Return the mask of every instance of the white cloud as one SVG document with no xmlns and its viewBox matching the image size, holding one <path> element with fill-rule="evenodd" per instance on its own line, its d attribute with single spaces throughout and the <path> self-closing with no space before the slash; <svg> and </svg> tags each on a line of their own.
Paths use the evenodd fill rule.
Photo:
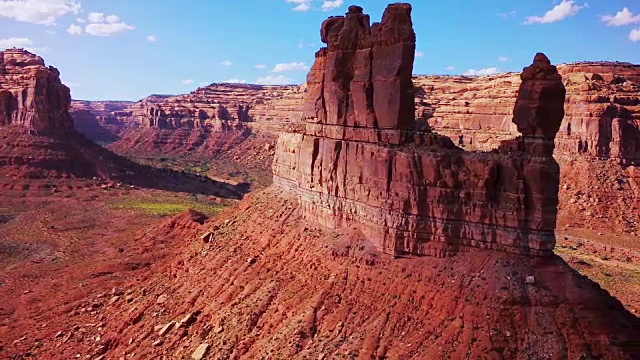
<svg viewBox="0 0 640 360">
<path fill-rule="evenodd" d="M 104 13 L 94 12 L 90 12 L 87 18 L 88 24 L 85 28 L 85 32 L 90 35 L 97 36 L 106 37 L 132 30 L 135 30 L 135 27 L 120 20 L 119 16 L 113 14 L 106 17 Z"/>
<path fill-rule="evenodd" d="M 245 84 L 246 82 L 246 80 L 242 80 L 235 78 L 230 78 L 232 79 L 228 79 L 224 81 L 223 82 L 223 83 L 240 84 Z"/>
<path fill-rule="evenodd" d="M 148 37 L 146 38 L 148 42 L 156 42 L 158 40 L 157 36 L 153 35 L 148 35 L 150 36 L 146 36 Z"/>
<path fill-rule="evenodd" d="M 190 85 L 194 83 L 194 80 L 192 79 L 186 79 L 188 80 L 183 80 L 182 79 L 181 84 L 186 85 Z"/>
<path fill-rule="evenodd" d="M 87 19 L 90 23 L 102 23 L 106 20 L 105 19 L 104 13 L 90 12 Z"/>
<path fill-rule="evenodd" d="M 511 60 L 509 58 L 504 56 L 500 56 L 499 58 L 498 56 L 498 61 L 503 62 L 507 62 Z"/>
<path fill-rule="evenodd" d="M 313 47 L 316 45 L 313 43 L 309 43 L 303 42 L 305 41 L 301 39 L 298 44 L 297 47 L 303 49 L 301 48 L 309 47 Z"/>
<path fill-rule="evenodd" d="M 607 26 L 620 26 L 637 23 L 640 23 L 640 14 L 634 16 L 632 12 L 626 7 L 622 10 L 613 15 L 615 16 L 607 15 L 601 17 L 601 21 L 605 22 Z"/>
<path fill-rule="evenodd" d="M 29 46 L 33 44 L 32 40 L 28 38 L 21 38 L 11 37 L 13 38 L 0 39 L 0 49 L 14 48 L 24 48 Z"/>
<path fill-rule="evenodd" d="M 56 35 L 57 33 L 57 31 L 56 30 L 52 30 L 48 29 L 50 30 L 46 30 L 46 33 L 50 35 Z"/>
<path fill-rule="evenodd" d="M 343 0 L 336 0 L 330 1 L 324 0 L 321 9 L 324 11 L 329 11 L 337 8 L 343 5 Z"/>
<path fill-rule="evenodd" d="M 19 38 L 13 37 L 11 38 L 0 39 L 0 50 L 11 48 L 22 48 L 33 53 L 45 53 L 49 50 L 47 47 L 39 48 L 30 47 L 33 45 L 33 41 L 28 38 Z"/>
<path fill-rule="evenodd" d="M 499 72 L 498 68 L 494 67 L 489 67 L 491 68 L 486 68 L 478 70 L 474 69 L 470 69 L 464 72 L 463 75 L 470 76 L 481 76 L 497 74 Z"/>
<path fill-rule="evenodd" d="M 562 2 L 550 10 L 546 12 L 543 16 L 531 16 L 527 17 L 524 23 L 525 25 L 536 24 L 542 24 L 551 23 L 563 20 L 567 18 L 577 14 L 584 6 L 575 5 L 573 0 L 562 0 Z"/>
<path fill-rule="evenodd" d="M 85 20 L 81 18 L 76 18 L 76 21 L 79 23 L 86 23 L 86 20 Z"/>
<path fill-rule="evenodd" d="M 456 69 L 455 66 L 450 65 L 450 66 L 445 67 L 445 70 L 450 71 L 454 71 Z"/>
<path fill-rule="evenodd" d="M 257 69 L 265 69 L 267 66 L 264 64 L 256 64 L 255 67 Z"/>
<path fill-rule="evenodd" d="M 233 63 L 232 62 L 228 60 L 223 60 L 225 61 L 221 62 L 221 65 L 226 66 L 231 66 Z"/>
<path fill-rule="evenodd" d="M 633 42 L 637 42 L 640 41 L 640 27 L 639 29 L 635 29 L 631 31 L 629 35 L 629 39 Z"/>
<path fill-rule="evenodd" d="M 120 18 L 118 16 L 114 15 L 110 15 L 106 17 L 106 22 L 110 24 L 114 24 L 119 22 L 120 20 Z"/>
<path fill-rule="evenodd" d="M 288 3 L 296 4 L 296 6 L 291 10 L 293 11 L 304 12 L 310 10 L 312 0 L 284 0 Z"/>
<path fill-rule="evenodd" d="M 20 21 L 38 24 L 49 25 L 55 25 L 56 19 L 70 13 L 77 14 L 81 9 L 81 4 L 73 0 L 0 0 L 0 17 L 5 17 Z"/>
<path fill-rule="evenodd" d="M 81 35 L 82 33 L 82 29 L 80 26 L 73 24 L 72 23 L 66 31 L 68 31 L 66 32 L 72 35 Z"/>
<path fill-rule="evenodd" d="M 499 11 L 498 16 L 503 18 L 507 18 L 516 14 L 518 12 L 514 10 L 515 11 L 504 12 L 500 12 Z"/>
<path fill-rule="evenodd" d="M 86 26 L 85 30 L 88 34 L 96 36 L 108 37 L 109 36 L 114 35 L 125 32 L 131 30 L 135 30 L 135 27 L 127 24 L 123 22 L 119 23 L 110 24 L 102 23 L 96 23 L 90 24 Z"/>
<path fill-rule="evenodd" d="M 415 57 L 423 57 L 425 55 L 424 52 L 418 51 L 415 52 Z"/>
<path fill-rule="evenodd" d="M 269 76 L 263 77 L 256 80 L 256 84 L 265 85 L 279 85 L 292 84 L 294 80 L 290 78 L 283 75 L 274 76 L 270 75 Z"/>
<path fill-rule="evenodd" d="M 290 63 L 284 63 L 276 64 L 272 72 L 276 72 L 277 73 L 282 72 L 297 71 L 301 71 L 306 70 L 309 68 L 308 67 L 305 63 L 301 62 L 294 62 Z"/>
</svg>

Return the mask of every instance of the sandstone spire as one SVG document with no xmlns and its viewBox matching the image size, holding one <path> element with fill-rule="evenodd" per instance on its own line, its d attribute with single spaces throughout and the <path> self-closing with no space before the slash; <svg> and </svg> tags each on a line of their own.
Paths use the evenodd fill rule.
<svg viewBox="0 0 640 360">
<path fill-rule="evenodd" d="M 331 125 L 385 129 L 409 129 L 413 127 L 415 108 L 413 92 L 412 74 L 415 51 L 415 34 L 412 27 L 411 14 L 411 4 L 394 4 L 387 7 L 381 22 L 370 25 L 370 19 L 359 6 L 350 6 L 346 16 L 331 17 L 323 22 L 321 29 L 321 40 L 328 45 L 316 54 L 316 60 L 307 78 L 309 89 L 309 95 L 306 100 L 304 116 L 307 121 Z"/>
<path fill-rule="evenodd" d="M 547 56 L 537 52 L 531 65 L 523 69 L 521 76 L 522 82 L 519 89 L 514 111 L 513 121 L 517 126 L 518 130 L 525 137 L 540 137 L 550 140 L 554 140 L 565 114 L 564 107 L 566 92 L 562 79 L 555 66 L 553 66 Z"/>
</svg>

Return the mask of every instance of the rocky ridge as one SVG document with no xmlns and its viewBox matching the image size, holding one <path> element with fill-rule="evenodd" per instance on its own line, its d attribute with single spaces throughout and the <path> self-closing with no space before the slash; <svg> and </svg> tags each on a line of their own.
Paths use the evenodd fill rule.
<svg viewBox="0 0 640 360">
<path fill-rule="evenodd" d="M 555 244 L 554 234 L 558 199 L 559 168 L 552 156 L 555 136 L 564 115 L 565 88 L 556 69 L 543 54 L 538 54 L 531 66 L 524 70 L 514 120 L 523 137 L 502 144 L 499 153 L 467 153 L 458 148 L 447 137 L 415 130 L 413 91 L 411 79 L 415 42 L 408 3 L 388 6 L 381 23 L 369 26 L 369 19 L 359 7 L 351 7 L 346 17 L 332 17 L 322 24 L 321 36 L 328 46 L 319 51 L 307 79 L 308 91 L 304 106 L 303 125 L 279 138 L 274 163 L 274 184 L 297 195 L 306 218 L 332 228 L 355 225 L 383 251 L 396 255 L 409 254 L 443 256 L 454 254 L 468 246 L 540 255 L 550 254 Z"/>
<path fill-rule="evenodd" d="M 103 104 L 97 102 L 96 109 L 86 110 L 87 104 L 83 102 L 73 102 L 72 111 L 77 123 L 76 128 L 96 142 L 106 145 L 115 152 L 129 156 L 181 156 L 201 160 L 226 156 L 234 162 L 240 162 L 265 171 L 270 167 L 275 141 L 275 134 L 280 133 L 291 121 L 300 118 L 304 86 L 270 86 L 235 84 L 212 84 L 185 95 L 175 96 L 154 95 L 116 111 L 102 113 Z"/>
</svg>

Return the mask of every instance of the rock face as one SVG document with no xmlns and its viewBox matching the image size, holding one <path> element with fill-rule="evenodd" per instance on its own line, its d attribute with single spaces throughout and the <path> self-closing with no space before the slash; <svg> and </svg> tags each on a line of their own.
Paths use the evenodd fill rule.
<svg viewBox="0 0 640 360">
<path fill-rule="evenodd" d="M 346 17 L 329 18 L 322 26 L 322 39 L 328 46 L 317 53 L 315 63 L 308 76 L 308 90 L 303 118 L 306 123 L 291 132 L 280 136 L 274 162 L 274 184 L 297 195 L 306 218 L 332 228 L 356 226 L 383 251 L 396 255 L 409 254 L 443 256 L 451 255 L 469 246 L 540 255 L 549 254 L 555 245 L 554 229 L 557 215 L 559 168 L 552 156 L 555 134 L 562 120 L 565 91 L 560 76 L 544 55 L 538 53 L 532 65 L 525 70 L 513 120 L 523 131 L 522 137 L 504 143 L 496 153 L 467 153 L 456 147 L 449 138 L 431 133 L 410 130 L 415 125 L 413 101 L 407 102 L 412 92 L 411 73 L 415 43 L 408 4 L 393 4 L 386 9 L 382 22 L 369 27 L 368 18 L 358 7 L 351 7 Z M 387 94 L 381 99 L 371 95 L 371 90 Z M 345 73 L 345 68 L 353 68 L 356 74 Z"/>
<path fill-rule="evenodd" d="M 391 8 L 385 13 L 382 23 L 370 24 L 369 16 L 362 13 L 362 8 L 352 5 L 345 17 L 331 17 L 322 24 L 320 39 L 329 46 L 316 53 L 316 61 L 307 79 L 309 94 L 306 101 L 303 116 L 307 119 L 314 118 L 319 124 L 386 129 L 407 129 L 413 125 L 414 104 L 411 79 L 415 49 L 415 38 L 410 17 L 411 5 L 403 4 Z"/>
<path fill-rule="evenodd" d="M 16 125 L 21 126 L 28 130 L 43 132 L 58 131 L 65 131 L 73 128 L 73 122 L 68 112 L 71 99 L 69 89 L 61 83 L 58 70 L 53 67 L 46 67 L 43 59 L 25 50 L 17 49 L 8 49 L 0 53 L 0 126 Z"/>
<path fill-rule="evenodd" d="M 567 92 L 565 103 L 565 116 L 556 139 L 556 156 L 567 157 L 590 155 L 605 159 L 613 159 L 623 164 L 638 164 L 640 159 L 640 66 L 624 63 L 589 62 L 558 66 L 558 71 L 562 76 Z M 517 127 L 510 121 L 513 115 L 512 99 L 516 96 L 521 80 L 518 74 L 510 73 L 481 77 L 443 76 L 419 76 L 414 79 L 416 87 L 416 117 L 439 133 L 447 136 L 469 149 L 489 150 L 498 147 L 500 142 L 517 135 Z"/>
<path fill-rule="evenodd" d="M 551 65 L 550 61 L 544 54 L 538 53 L 535 57 L 532 65 L 524 69 L 521 75 L 522 82 L 519 89 L 513 118 L 519 132 L 528 137 L 539 137 L 546 139 L 554 140 L 564 116 L 564 102 L 566 95 L 566 91 L 556 67 Z"/>
<path fill-rule="evenodd" d="M 237 122 L 246 123 L 258 121 L 268 121 L 282 118 L 299 117 L 299 112 L 294 104 L 302 98 L 302 91 L 299 87 L 285 86 L 270 86 L 235 84 L 213 84 L 199 89 L 191 93 L 177 96 L 163 96 L 155 95 L 144 99 L 122 110 L 123 119 L 129 114 L 129 120 L 143 127 L 148 127 L 166 129 L 216 127 L 222 122 Z"/>
<path fill-rule="evenodd" d="M 118 140 L 120 135 L 128 129 L 139 127 L 134 123 L 128 121 L 131 116 L 131 112 L 123 110 L 135 104 L 133 102 L 123 101 L 86 101 L 72 100 L 71 105 L 70 112 L 74 120 L 74 128 L 95 142 L 101 144 L 105 144 L 112 143 Z"/>
<path fill-rule="evenodd" d="M 186 156 L 201 160 L 216 157 L 223 153 L 233 159 L 243 160 L 251 157 L 250 165 L 259 165 L 262 171 L 269 171 L 272 159 L 271 150 L 262 151 L 266 145 L 275 143 L 275 134 L 280 132 L 294 120 L 300 120 L 302 111 L 302 99 L 306 86 L 271 86 L 236 84 L 212 84 L 185 95 L 174 96 L 154 95 L 120 108 L 121 103 L 111 103 L 74 101 L 72 108 L 77 129 L 97 143 L 108 144 L 111 149 L 121 154 L 133 155 Z"/>
</svg>

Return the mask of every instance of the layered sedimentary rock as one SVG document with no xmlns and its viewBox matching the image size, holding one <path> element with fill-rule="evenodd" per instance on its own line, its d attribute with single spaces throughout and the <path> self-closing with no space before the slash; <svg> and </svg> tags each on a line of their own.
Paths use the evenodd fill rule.
<svg viewBox="0 0 640 360">
<path fill-rule="evenodd" d="M 122 110 L 123 119 L 128 115 L 130 122 L 136 123 L 144 127 L 151 127 L 167 129 L 188 128 L 197 128 L 214 126 L 218 121 L 241 122 L 259 122 L 293 118 L 300 118 L 300 108 L 299 104 L 303 93 L 303 87 L 295 86 L 270 86 L 235 84 L 212 84 L 185 95 L 171 96 L 152 96 L 144 99 Z"/>
<path fill-rule="evenodd" d="M 369 16 L 362 13 L 362 8 L 355 6 L 349 7 L 349 13 L 344 17 L 331 17 L 322 24 L 321 37 L 323 42 L 329 44 L 329 48 L 321 49 L 316 55 L 316 59 L 307 81 L 308 93 L 303 115 L 306 119 L 315 119 L 318 124 L 385 129 L 407 129 L 413 125 L 413 94 L 411 90 L 412 66 L 405 66 L 412 63 L 415 52 L 415 34 L 412 28 L 409 5 L 390 7 L 384 16 L 382 23 L 376 23 L 370 26 Z"/>
<path fill-rule="evenodd" d="M 640 66 L 625 63 L 603 62 L 585 62 L 557 66 L 567 90 L 565 107 L 566 113 L 556 140 L 556 155 L 570 157 L 588 155 L 614 159 L 624 163 L 637 163 L 639 155 L 638 133 L 640 113 Z M 298 86 L 267 86 L 236 84 L 212 84 L 185 95 L 175 96 L 153 95 L 123 109 L 99 116 L 98 124 L 86 122 L 87 126 L 76 126 L 95 140 L 93 133 L 104 133 L 105 128 L 117 137 L 126 129 L 159 124 L 173 130 L 176 124 L 185 128 L 203 123 L 206 128 L 219 117 L 216 106 L 223 105 L 230 120 L 239 119 L 254 131 L 282 132 L 288 124 L 301 120 L 303 109 L 302 98 L 307 91 L 314 91 L 314 84 Z M 518 74 L 508 73 L 488 76 L 413 76 L 416 108 L 415 116 L 418 121 L 413 125 L 419 129 L 430 128 L 470 150 L 488 150 L 497 148 L 501 142 L 518 135 L 516 125 L 512 123 L 514 99 L 521 81 Z M 83 121 L 85 113 L 72 111 L 77 122 Z M 363 70 L 359 70 L 346 77 L 358 76 Z M 151 118 L 151 108 L 159 109 Z M 356 84 L 360 81 L 355 77 L 351 80 Z M 370 83 L 365 89 L 374 89 Z M 199 120 L 204 111 L 204 121 Z M 90 127 L 98 128 L 92 133 Z M 365 117 L 365 122 L 373 119 Z"/>
<path fill-rule="evenodd" d="M 640 162 L 640 66 L 624 63 L 589 62 L 563 65 L 557 67 L 567 89 L 565 108 L 566 114 L 556 141 L 556 155 L 569 156 L 588 154 L 605 159 L 614 159 L 626 164 Z M 421 76 L 414 78 L 416 89 L 416 116 L 439 133 L 446 135 L 467 148 L 485 150 L 496 148 L 500 142 L 517 134 L 516 126 L 509 121 L 513 115 L 511 99 L 516 95 L 520 80 L 517 74 L 510 73 L 481 77 L 455 76 Z"/>
<path fill-rule="evenodd" d="M 117 141 L 122 133 L 129 129 L 138 127 L 138 125 L 130 121 L 131 111 L 123 111 L 127 108 L 134 105 L 134 102 L 124 101 L 90 101 L 72 100 L 70 110 L 70 112 L 74 120 L 74 128 L 95 142 L 101 144 L 107 144 Z"/>
<path fill-rule="evenodd" d="M 563 107 L 565 92 L 561 77 L 545 56 L 539 53 L 531 66 L 525 69 L 513 120 L 522 132 L 522 137 L 504 143 L 497 153 L 468 153 L 461 150 L 447 137 L 415 130 L 411 75 L 415 42 L 411 21 L 411 5 L 395 3 L 386 9 L 381 23 L 369 26 L 369 19 L 359 7 L 351 7 L 345 17 L 330 18 L 322 25 L 321 36 L 327 47 L 319 51 L 307 80 L 309 89 L 304 105 L 303 124 L 292 132 L 280 136 L 273 167 L 275 185 L 297 194 L 305 218 L 333 228 L 349 225 L 357 226 L 383 251 L 397 255 L 408 254 L 447 256 L 469 246 L 540 255 L 549 254 L 555 245 L 554 232 L 557 212 L 559 168 L 552 156 L 555 135 L 564 115 Z"/>
<path fill-rule="evenodd" d="M 19 49 L 8 49 L 0 53 L 0 126 L 17 125 L 27 130 L 40 131 L 65 131 L 73 128 L 73 123 L 68 111 L 71 98 L 69 89 L 61 83 L 58 70 L 52 66 L 47 67 L 43 59 L 25 50 Z"/>
<path fill-rule="evenodd" d="M 122 138 L 108 147 L 120 153 L 136 156 L 152 155 L 171 156 L 191 156 L 197 158 L 210 158 L 225 152 L 231 151 L 245 141 L 252 134 L 250 129 L 237 122 L 218 122 L 215 126 L 193 129 L 184 128 L 174 129 L 140 128 L 124 132 Z"/>
<path fill-rule="evenodd" d="M 97 115 L 108 115 L 119 112 L 135 104 L 133 101 L 96 101 L 76 100 L 72 100 L 70 107 L 70 112 L 77 111 L 88 111 L 96 114 Z"/>
<path fill-rule="evenodd" d="M 144 153 L 148 155 L 185 155 L 201 159 L 215 157 L 223 152 L 233 158 L 246 155 L 240 149 L 253 149 L 250 155 L 260 159 L 263 169 L 268 169 L 270 165 L 274 134 L 280 132 L 290 123 L 301 118 L 303 96 L 306 86 L 271 86 L 236 84 L 212 84 L 188 94 L 176 96 L 154 95 L 120 109 L 105 113 L 99 110 L 107 107 L 98 102 L 95 107 L 83 102 L 74 102 L 72 112 L 77 124 L 76 128 L 94 141 L 103 144 L 109 144 L 112 149 L 122 154 L 137 155 Z M 252 136 L 260 132 L 259 140 Z"/>
</svg>

